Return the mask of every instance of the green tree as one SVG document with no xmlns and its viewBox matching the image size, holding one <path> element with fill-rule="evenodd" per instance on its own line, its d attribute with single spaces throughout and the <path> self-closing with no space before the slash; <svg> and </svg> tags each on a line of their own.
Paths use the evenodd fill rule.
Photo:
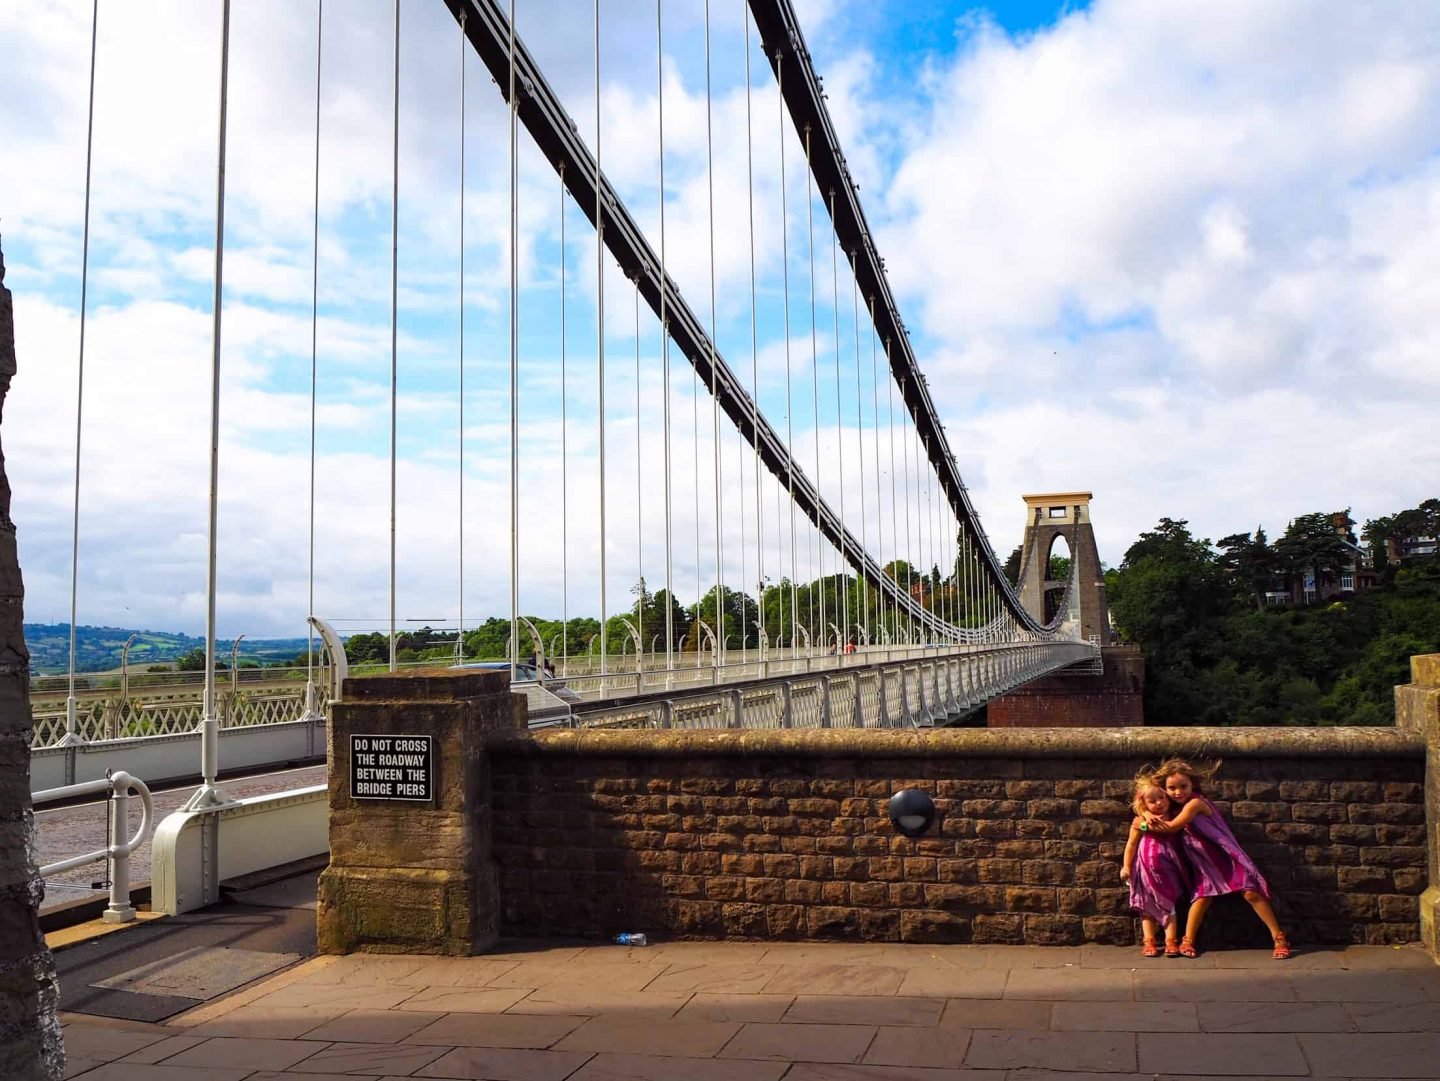
<svg viewBox="0 0 1440 1081">
<path fill-rule="evenodd" d="M 388 638 L 377 631 L 352 635 L 344 643 L 347 660 L 350 664 L 379 663 L 388 662 L 389 656 Z"/>
<path fill-rule="evenodd" d="M 1143 533 L 1126 554 L 1109 597 L 1112 620 L 1124 639 L 1142 644 L 1147 658 L 1146 711 L 1151 724 L 1189 724 L 1205 712 L 1203 687 L 1196 683 L 1195 671 L 1210 667 L 1217 658 L 1221 625 L 1231 608 L 1233 594 L 1225 575 L 1213 558 L 1208 541 L 1192 537 L 1186 521 L 1162 518 L 1154 530 Z"/>
<path fill-rule="evenodd" d="M 1292 521 L 1283 536 L 1275 543 L 1274 552 L 1279 567 L 1293 579 L 1312 574 L 1317 588 L 1323 581 L 1335 579 L 1342 568 L 1350 562 L 1351 554 L 1342 535 L 1336 531 L 1329 515 L 1317 512 L 1300 516 Z"/>
<path fill-rule="evenodd" d="M 204 671 L 206 664 L 206 650 L 202 647 L 196 647 L 188 652 L 177 657 L 175 661 L 175 669 L 182 672 L 195 671 Z"/>
<path fill-rule="evenodd" d="M 1279 561 L 1269 545 L 1263 528 L 1257 528 L 1253 536 L 1248 533 L 1236 533 L 1220 539 L 1216 545 L 1220 552 L 1218 563 L 1230 576 L 1240 594 L 1248 597 L 1258 610 L 1265 606 L 1265 595 L 1279 570 Z"/>
</svg>

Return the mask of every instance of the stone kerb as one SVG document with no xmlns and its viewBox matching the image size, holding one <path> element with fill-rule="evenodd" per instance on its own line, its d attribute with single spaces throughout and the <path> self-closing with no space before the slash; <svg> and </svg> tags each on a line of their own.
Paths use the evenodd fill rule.
<svg viewBox="0 0 1440 1081">
<path fill-rule="evenodd" d="M 1425 742 L 1427 759 L 1426 780 L 1427 831 L 1426 840 L 1429 885 L 1419 900 L 1419 915 L 1422 939 L 1434 957 L 1440 962 L 1440 653 L 1411 657 L 1411 683 L 1397 687 L 1395 700 L 1397 728 L 1417 734 Z"/>
<path fill-rule="evenodd" d="M 425 670 L 348 679 L 331 712 L 328 739 L 330 864 L 319 880 L 317 921 L 320 951 L 333 954 L 355 951 L 469 954 L 485 949 L 496 938 L 498 905 L 495 869 L 491 857 L 490 777 L 485 754 L 486 735 L 523 725 L 523 702 L 509 692 L 508 673 Z M 352 792 L 351 737 L 433 737 L 429 800 L 424 802 L 386 798 L 357 798 Z"/>
<path fill-rule="evenodd" d="M 500 872 L 504 930 L 512 934 L 600 936 L 631 929 L 678 937 L 1052 944 L 1133 941 L 1137 930 L 1118 874 L 1134 772 L 1171 754 L 1226 760 L 1212 795 L 1276 889 L 1277 906 L 1299 942 L 1328 944 L 1409 942 L 1417 938 L 1419 896 L 1426 888 L 1424 747 L 1417 733 L 1390 728 L 1270 729 L 1135 728 L 896 731 L 561 731 L 497 734 L 488 747 L 494 785 L 494 853 Z M 885 815 L 889 796 L 904 786 L 925 789 L 935 798 L 938 818 L 928 834 L 913 840 L 898 836 Z M 1262 928 L 1239 899 L 1227 899 L 1206 924 L 1206 944 L 1261 944 Z"/>
</svg>

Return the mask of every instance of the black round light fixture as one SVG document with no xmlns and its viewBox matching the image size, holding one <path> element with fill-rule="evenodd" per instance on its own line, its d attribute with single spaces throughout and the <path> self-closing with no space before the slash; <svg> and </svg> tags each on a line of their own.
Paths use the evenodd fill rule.
<svg viewBox="0 0 1440 1081">
<path fill-rule="evenodd" d="M 904 789 L 894 794 L 888 804 L 888 811 L 892 822 L 897 830 L 906 837 L 918 837 L 925 833 L 934 821 L 936 810 L 933 800 L 926 792 L 916 789 Z"/>
</svg>

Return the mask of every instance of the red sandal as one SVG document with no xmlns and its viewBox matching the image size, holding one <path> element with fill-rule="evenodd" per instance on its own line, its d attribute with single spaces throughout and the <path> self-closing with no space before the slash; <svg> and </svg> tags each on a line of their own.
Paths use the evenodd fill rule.
<svg viewBox="0 0 1440 1081">
<path fill-rule="evenodd" d="M 1142 957 L 1147 958 L 1155 958 L 1161 956 L 1161 950 L 1154 939 L 1147 938 L 1143 941 L 1142 950 Z"/>
<path fill-rule="evenodd" d="M 1181 954 L 1179 943 L 1174 940 L 1167 940 L 1164 947 L 1164 956 L 1168 959 L 1179 958 Z"/>
<path fill-rule="evenodd" d="M 1285 933 L 1277 933 L 1274 937 L 1274 947 L 1272 956 L 1276 960 L 1288 960 L 1292 955 L 1292 951 Z"/>
<path fill-rule="evenodd" d="M 1192 959 L 1198 957 L 1198 952 L 1195 946 L 1193 939 L 1188 936 L 1182 939 L 1178 949 L 1178 953 L 1181 958 Z"/>
</svg>

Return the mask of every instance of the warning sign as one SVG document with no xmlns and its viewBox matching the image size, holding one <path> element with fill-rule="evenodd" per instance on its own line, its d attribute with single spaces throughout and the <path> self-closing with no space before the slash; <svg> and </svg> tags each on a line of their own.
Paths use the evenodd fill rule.
<svg viewBox="0 0 1440 1081">
<path fill-rule="evenodd" d="M 352 735 L 350 739 L 350 796 L 357 799 L 385 799 L 415 801 L 430 801 L 433 797 L 433 737 L 428 735 Z"/>
</svg>

